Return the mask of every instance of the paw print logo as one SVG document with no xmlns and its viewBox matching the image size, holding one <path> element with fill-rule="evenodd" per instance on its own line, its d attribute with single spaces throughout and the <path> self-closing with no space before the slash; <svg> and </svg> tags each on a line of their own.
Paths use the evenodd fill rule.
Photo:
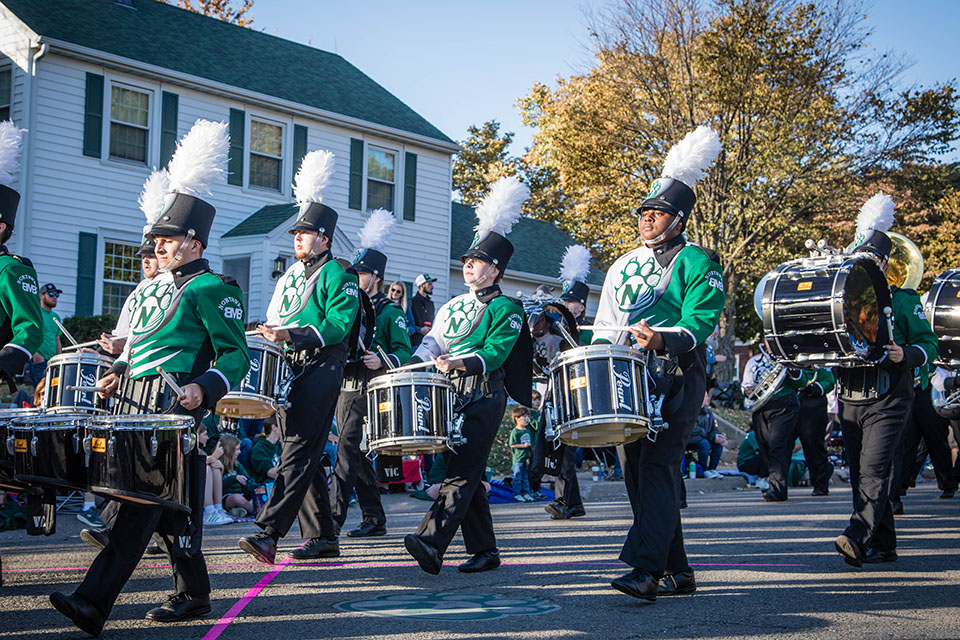
<svg viewBox="0 0 960 640">
<path fill-rule="evenodd" d="M 464 298 L 459 300 L 455 300 L 447 307 L 447 316 L 445 320 L 445 324 L 444 337 L 448 339 L 455 339 L 466 335 L 469 333 L 477 314 L 477 303 L 476 299 Z"/>
<path fill-rule="evenodd" d="M 618 276 L 618 283 L 615 287 L 616 299 L 621 310 L 627 312 L 642 310 L 652 305 L 658 297 L 657 287 L 661 284 L 663 277 L 663 271 L 652 256 L 642 261 L 640 257 L 634 257 L 626 263 Z"/>
<path fill-rule="evenodd" d="M 279 310 L 280 318 L 287 318 L 294 315 L 300 311 L 303 306 L 303 298 L 305 290 L 306 276 L 302 269 L 288 273 L 284 277 L 284 285 Z"/>
<path fill-rule="evenodd" d="M 151 283 L 142 290 L 133 321 L 132 331 L 136 334 L 142 334 L 149 333 L 157 329 L 165 319 L 166 313 L 174 298 L 175 290 L 174 283 L 168 280 Z"/>
</svg>

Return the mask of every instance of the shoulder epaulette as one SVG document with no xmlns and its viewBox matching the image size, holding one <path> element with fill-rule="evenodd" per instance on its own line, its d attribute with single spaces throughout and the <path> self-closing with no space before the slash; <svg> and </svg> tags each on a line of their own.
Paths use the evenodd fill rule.
<svg viewBox="0 0 960 640">
<path fill-rule="evenodd" d="M 21 256 L 15 255 L 17 254 L 6 253 L 5 256 L 10 257 L 25 265 L 29 267 L 33 267 L 32 261 L 28 258 Z"/>
<path fill-rule="evenodd" d="M 708 259 L 718 264 L 722 264 L 719 254 L 715 250 L 708 248 L 702 246 L 694 242 L 688 241 L 685 243 L 689 246 L 694 247 L 698 249 L 704 253 Z"/>
</svg>

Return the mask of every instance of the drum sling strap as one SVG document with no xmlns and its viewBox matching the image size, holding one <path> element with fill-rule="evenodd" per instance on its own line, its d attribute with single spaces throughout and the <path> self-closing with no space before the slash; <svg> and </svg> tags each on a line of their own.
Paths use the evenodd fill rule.
<svg viewBox="0 0 960 640">
<path fill-rule="evenodd" d="M 885 396 L 899 382 L 903 367 L 884 368 L 878 365 L 870 367 L 840 367 L 837 375 L 838 393 L 840 399 L 851 404 L 866 404 L 877 400 Z"/>
</svg>

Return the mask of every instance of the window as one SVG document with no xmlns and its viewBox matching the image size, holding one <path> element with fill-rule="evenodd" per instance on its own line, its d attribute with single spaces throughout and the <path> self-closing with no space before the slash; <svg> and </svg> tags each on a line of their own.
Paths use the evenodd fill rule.
<svg viewBox="0 0 960 640">
<path fill-rule="evenodd" d="M 11 94 L 12 71 L 9 67 L 4 69 L 0 69 L 0 121 L 10 120 Z"/>
<path fill-rule="evenodd" d="M 111 159 L 119 159 L 143 163 L 147 162 L 147 144 L 149 129 L 149 111 L 150 95 L 145 92 L 113 84 L 111 88 L 110 133 L 109 154 Z"/>
<path fill-rule="evenodd" d="M 282 140 L 283 128 L 278 125 L 251 119 L 250 140 L 250 158 L 249 185 L 280 191 L 282 175 Z"/>
<path fill-rule="evenodd" d="M 228 258 L 223 260 L 223 274 L 232 277 L 237 281 L 243 295 L 243 301 L 245 308 L 249 309 L 250 256 L 237 258 Z"/>
<path fill-rule="evenodd" d="M 379 208 L 394 211 L 394 201 L 396 166 L 396 153 L 369 147 L 367 157 L 367 209 L 371 210 Z"/>
<path fill-rule="evenodd" d="M 135 245 L 106 241 L 104 245 L 104 256 L 102 314 L 119 314 L 126 299 L 141 279 L 141 260 L 136 255 L 140 245 Z"/>
</svg>

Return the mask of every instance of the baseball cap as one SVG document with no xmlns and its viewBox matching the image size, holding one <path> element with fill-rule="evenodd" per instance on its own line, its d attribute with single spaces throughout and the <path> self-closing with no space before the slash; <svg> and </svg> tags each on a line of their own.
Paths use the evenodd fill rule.
<svg viewBox="0 0 960 640">
<path fill-rule="evenodd" d="M 47 283 L 41 287 L 40 292 L 43 294 L 62 293 L 62 290 L 58 288 L 52 283 Z"/>
<path fill-rule="evenodd" d="M 428 274 L 422 273 L 424 274 L 420 274 L 416 277 L 414 282 L 416 287 L 418 287 L 428 282 L 433 282 L 437 281 L 437 278 L 430 277 Z"/>
</svg>

